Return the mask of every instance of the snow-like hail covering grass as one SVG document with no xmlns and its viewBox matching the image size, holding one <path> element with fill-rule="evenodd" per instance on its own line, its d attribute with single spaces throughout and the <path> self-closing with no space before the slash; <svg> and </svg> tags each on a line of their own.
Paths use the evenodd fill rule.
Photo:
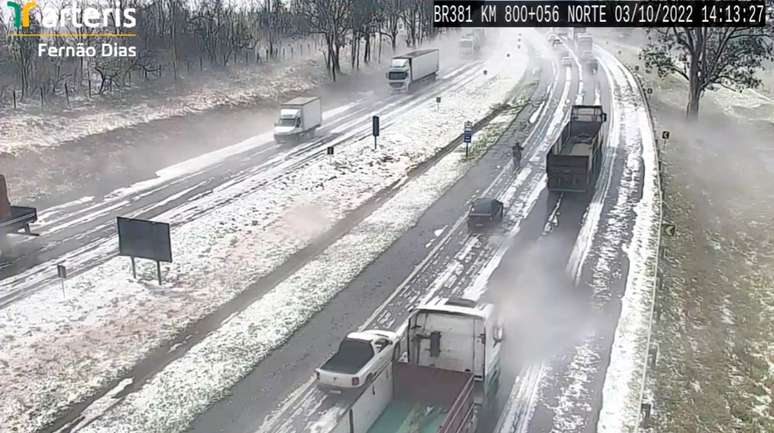
<svg viewBox="0 0 774 433">
<path fill-rule="evenodd" d="M 603 402 L 597 427 L 600 433 L 621 433 L 638 431 L 640 407 L 648 349 L 658 262 L 658 247 L 660 239 L 661 203 L 657 157 L 651 119 L 635 78 L 620 62 L 608 53 L 602 52 L 606 64 L 610 66 L 611 81 L 619 86 L 623 94 L 613 98 L 615 116 L 623 116 L 627 121 L 625 140 L 630 143 L 640 143 L 640 152 L 628 152 L 620 195 L 637 196 L 636 178 L 642 178 L 642 196 L 633 208 L 636 215 L 631 242 L 624 247 L 629 261 L 629 267 L 619 321 L 616 330 L 603 390 Z M 620 210 L 624 202 L 619 195 L 619 201 L 611 212 L 610 226 L 614 227 L 613 220 L 625 217 L 626 213 Z M 603 252 L 599 267 L 593 272 L 602 274 L 608 272 Z"/>
<path fill-rule="evenodd" d="M 506 100 L 529 62 L 521 56 L 511 56 L 510 60 L 484 65 L 489 72 L 445 95 L 445 102 L 438 111 L 432 98 L 399 116 L 394 127 L 383 128 L 379 150 L 373 152 L 370 140 L 339 147 L 335 157 L 315 159 L 267 187 L 248 194 L 172 231 L 174 263 L 163 266 L 165 286 L 155 286 L 155 265 L 138 261 L 138 281 L 130 280 L 129 259 L 118 257 L 68 280 L 65 299 L 58 284 L 52 284 L 1 311 L 0 319 L 0 386 L 5 391 L 0 397 L 0 423 L 21 432 L 34 431 L 51 422 L 63 409 L 111 383 L 139 361 L 146 352 L 168 341 L 189 325 L 248 288 L 251 283 L 266 275 L 374 194 L 404 178 L 408 170 L 433 155 L 459 134 L 464 121 L 483 118 L 494 104 Z M 348 272 L 345 266 L 325 270 L 327 277 Z M 161 222 L 175 217 L 181 210 L 172 210 L 158 217 Z M 115 237 L 94 248 L 111 249 L 117 245 Z M 310 302 L 325 299 L 304 291 Z M 246 188 L 242 183 L 223 187 L 235 189 Z M 282 339 L 269 330 L 265 331 L 278 342 Z M 382 239 L 388 239 L 390 235 L 380 228 Z M 197 201 L 186 206 L 196 208 Z M 338 264 L 349 263 L 349 257 Z"/>
<path fill-rule="evenodd" d="M 154 92 L 138 99 L 138 95 L 116 95 L 99 103 L 79 101 L 72 109 L 65 111 L 43 111 L 33 109 L 14 111 L 10 108 L 0 112 L 0 153 L 14 154 L 26 149 L 38 149 L 55 146 L 71 140 L 153 121 L 207 110 L 218 106 L 235 105 L 251 102 L 259 98 L 274 100 L 286 94 L 306 91 L 315 87 L 320 82 L 323 71 L 314 61 L 309 60 L 285 65 L 264 66 L 259 68 L 235 68 L 207 76 L 211 79 L 190 86 L 190 91 L 184 91 L 175 96 L 175 89 L 165 91 L 162 96 Z M 98 101 L 96 95 L 91 101 Z"/>
<path fill-rule="evenodd" d="M 408 184 L 383 206 L 363 221 L 351 232 L 332 245 L 322 254 L 229 321 L 182 357 L 169 365 L 140 390 L 90 425 L 81 432 L 174 432 L 184 430 L 196 414 L 218 399 L 273 349 L 284 343 L 313 314 L 318 311 L 368 265 L 415 223 L 428 207 L 462 176 L 470 164 L 464 160 L 464 152 L 458 151 L 448 155 L 426 173 Z M 478 149 L 491 145 L 516 114 L 510 109 L 475 136 Z"/>
</svg>

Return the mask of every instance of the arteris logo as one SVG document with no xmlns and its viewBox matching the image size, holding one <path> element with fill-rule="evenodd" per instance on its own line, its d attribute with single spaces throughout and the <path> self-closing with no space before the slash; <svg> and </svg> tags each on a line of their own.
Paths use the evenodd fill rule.
<svg viewBox="0 0 774 433">
<path fill-rule="evenodd" d="M 72 2 L 67 6 L 63 6 L 59 8 L 47 6 L 42 8 L 34 1 L 19 2 L 15 1 L 7 1 L 7 6 L 13 11 L 13 22 L 17 30 L 29 29 L 31 25 L 31 15 L 36 12 L 35 16 L 40 26 L 45 29 L 62 29 L 71 26 L 77 29 L 85 27 L 90 29 L 109 28 L 115 28 L 130 29 L 136 27 L 135 8 L 122 8 L 120 2 L 116 1 L 112 6 L 104 7 L 89 6 L 81 7 Z"/>
</svg>

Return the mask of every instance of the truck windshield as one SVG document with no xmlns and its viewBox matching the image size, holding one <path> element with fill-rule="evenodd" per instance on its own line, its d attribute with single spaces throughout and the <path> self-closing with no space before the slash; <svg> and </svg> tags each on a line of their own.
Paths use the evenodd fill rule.
<svg viewBox="0 0 774 433">
<path fill-rule="evenodd" d="M 276 125 L 279 126 L 290 127 L 297 126 L 299 122 L 299 118 L 281 118 L 277 121 Z"/>
<path fill-rule="evenodd" d="M 462 40 L 464 41 L 460 41 L 460 46 L 464 48 L 470 48 L 473 46 L 473 42 L 470 40 Z"/>
<path fill-rule="evenodd" d="M 394 72 L 389 72 L 388 76 L 389 80 L 402 80 L 406 79 L 407 75 L 407 72 L 401 71 L 392 71 Z"/>
<path fill-rule="evenodd" d="M 341 373 L 352 374 L 358 372 L 374 355 L 373 349 L 369 341 L 350 339 L 345 339 L 341 343 L 337 352 L 322 368 L 328 371 L 343 372 Z"/>
</svg>

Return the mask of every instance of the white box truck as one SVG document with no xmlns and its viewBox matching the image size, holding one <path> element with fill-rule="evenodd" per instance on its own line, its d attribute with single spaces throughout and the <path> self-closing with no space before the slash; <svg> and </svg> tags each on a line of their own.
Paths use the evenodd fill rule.
<svg viewBox="0 0 774 433">
<path fill-rule="evenodd" d="M 298 97 L 281 105 L 279 117 L 274 127 L 274 138 L 277 143 L 300 143 L 302 139 L 314 136 L 316 129 L 322 124 L 322 115 L 320 98 L 316 97 Z"/>
<path fill-rule="evenodd" d="M 416 83 L 425 80 L 435 80 L 439 67 L 439 49 L 426 49 L 414 51 L 400 56 L 393 57 L 390 68 L 386 75 L 388 81 L 391 88 L 396 91 L 407 91 Z"/>
<path fill-rule="evenodd" d="M 459 42 L 459 47 L 461 55 L 468 57 L 476 55 L 482 48 L 486 40 L 486 34 L 484 29 L 473 29 L 464 33 Z"/>
<path fill-rule="evenodd" d="M 346 402 L 336 414 L 335 423 L 326 424 L 327 430 L 318 433 L 473 433 L 485 410 L 493 408 L 500 371 L 500 353 L 503 337 L 501 324 L 496 314 L 494 305 L 457 298 L 441 299 L 422 305 L 415 309 L 399 332 L 402 336 L 400 359 L 389 364 L 371 380 L 358 390 L 359 394 Z"/>
</svg>

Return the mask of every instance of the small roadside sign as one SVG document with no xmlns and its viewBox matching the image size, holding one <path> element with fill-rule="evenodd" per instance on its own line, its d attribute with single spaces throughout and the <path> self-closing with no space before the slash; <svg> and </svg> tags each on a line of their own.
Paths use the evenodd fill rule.
<svg viewBox="0 0 774 433">
<path fill-rule="evenodd" d="M 57 264 L 57 270 L 58 278 L 60 278 L 61 285 L 63 296 L 64 297 L 66 297 L 65 290 L 65 280 L 67 277 L 67 270 L 65 266 L 61 264 Z"/>
<path fill-rule="evenodd" d="M 334 147 L 332 146 L 328 146 L 326 150 L 328 156 L 329 155 L 333 155 L 334 153 Z"/>
<path fill-rule="evenodd" d="M 675 234 L 676 228 L 674 224 L 663 224 L 662 226 L 665 234 L 670 237 L 673 237 Z"/>
<path fill-rule="evenodd" d="M 666 130 L 665 129 L 662 133 L 662 139 L 667 140 L 670 138 L 670 131 Z"/>
<path fill-rule="evenodd" d="M 372 118 L 372 134 L 374 138 L 374 150 L 378 149 L 377 148 L 377 138 L 379 135 L 380 131 L 379 116 L 375 115 Z"/>
<path fill-rule="evenodd" d="M 465 144 L 465 158 L 468 158 L 469 154 L 469 144 L 471 143 L 472 139 L 472 122 L 466 120 L 464 129 L 463 140 Z"/>
<path fill-rule="evenodd" d="M 647 94 L 649 95 L 653 93 L 653 89 L 651 88 L 647 88 Z"/>
<path fill-rule="evenodd" d="M 468 120 L 465 125 L 463 138 L 465 143 L 467 144 L 471 143 L 472 139 L 472 125 Z"/>
</svg>

